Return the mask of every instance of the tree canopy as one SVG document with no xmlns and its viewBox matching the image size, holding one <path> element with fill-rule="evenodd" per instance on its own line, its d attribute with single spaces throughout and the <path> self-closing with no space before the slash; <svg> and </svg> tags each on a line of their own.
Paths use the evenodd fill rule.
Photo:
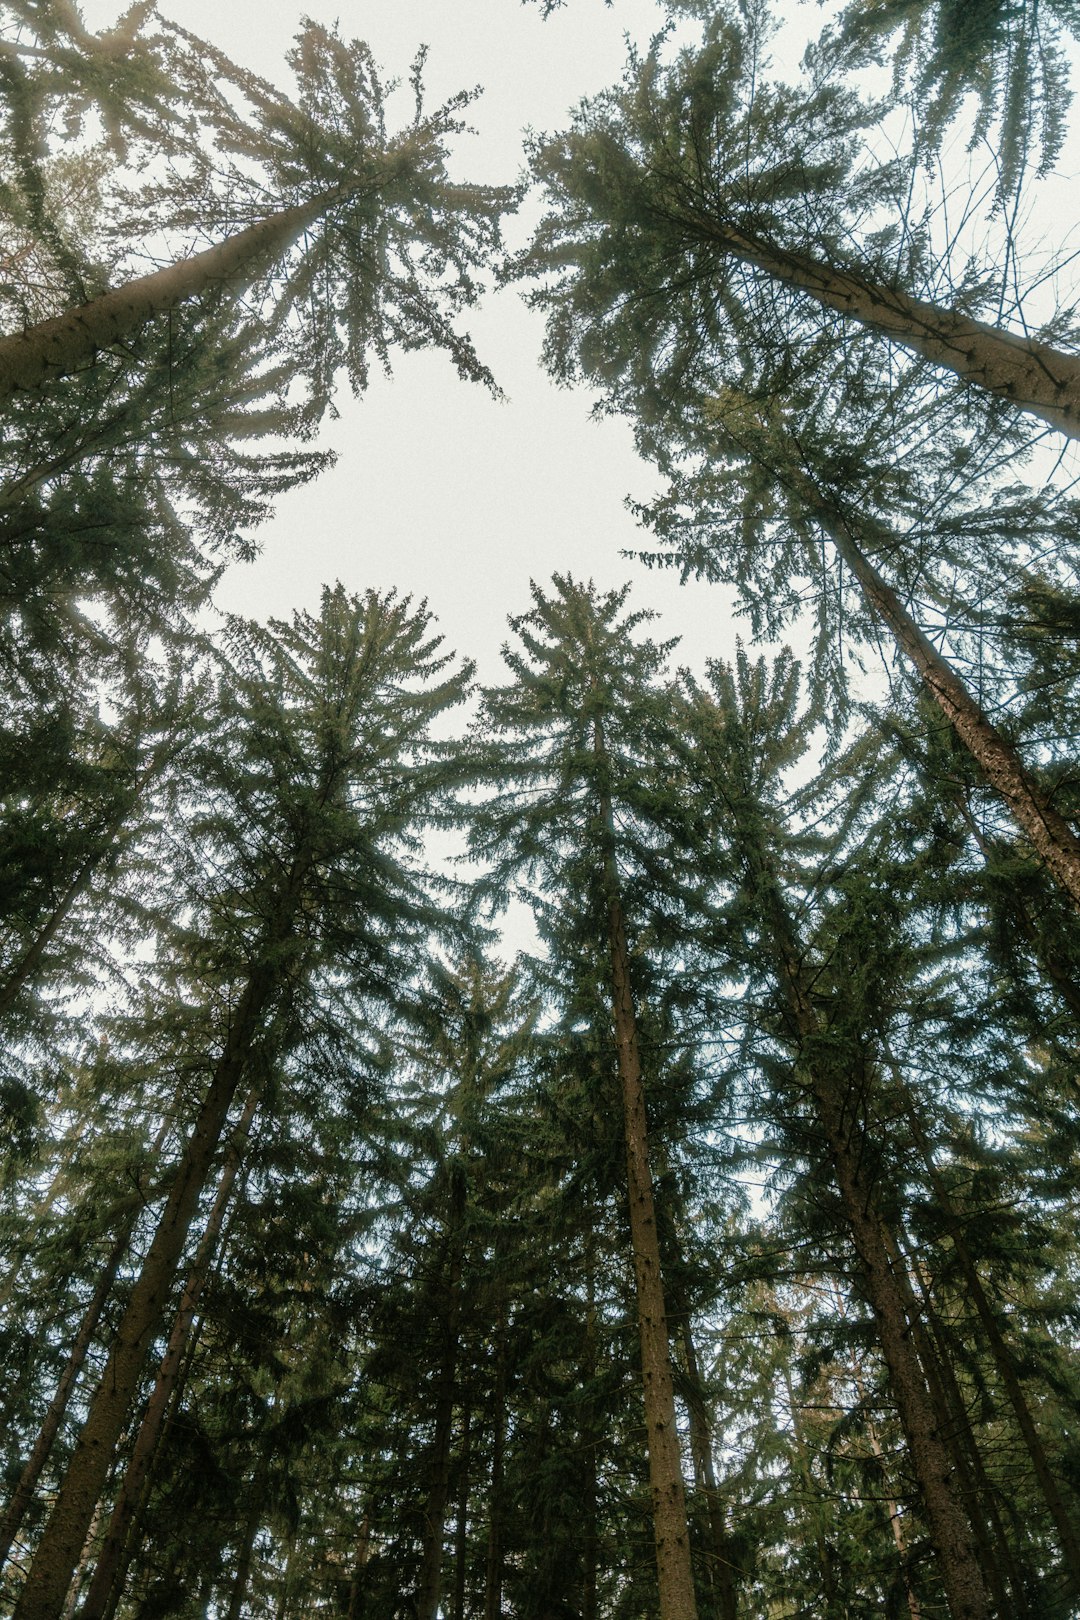
<svg viewBox="0 0 1080 1620">
<path fill-rule="evenodd" d="M 0 23 L 0 405 L 0 1610 L 14 1620 L 347 1620 L 1068 1620 L 1080 1612 L 1077 1053 L 1080 1036 L 1080 597 L 1073 439 L 1080 435 L 1080 368 L 1063 220 L 1054 273 L 1029 272 L 1022 217 L 1067 147 L 1073 0 L 836 0 L 786 78 L 771 62 L 778 23 L 763 0 L 670 0 L 616 82 L 523 144 L 530 178 L 514 189 L 459 178 L 471 89 L 429 110 L 424 49 L 395 88 L 367 45 L 301 19 L 284 91 L 142 0 L 96 32 L 72 0 L 11 0 Z M 572 532 L 564 566 L 510 603 L 502 679 L 445 647 L 433 603 L 349 577 L 276 618 L 218 612 L 214 597 L 284 493 L 314 522 L 308 491 L 336 460 L 322 432 L 342 397 L 413 350 L 443 351 L 459 381 L 499 395 L 499 358 L 476 351 L 461 318 L 497 280 L 544 314 L 550 378 L 592 389 L 595 414 L 627 422 L 649 473 L 634 582 L 591 580 Z M 724 592 L 709 656 L 695 667 L 648 599 L 658 569 Z M 533 186 L 527 230 L 504 250 L 501 222 Z M 413 443 L 401 445 L 399 482 L 424 476 Z M 532 22 L 558 29 L 560 0 L 541 0 Z M 486 588 L 480 542 L 459 564 Z"/>
</svg>

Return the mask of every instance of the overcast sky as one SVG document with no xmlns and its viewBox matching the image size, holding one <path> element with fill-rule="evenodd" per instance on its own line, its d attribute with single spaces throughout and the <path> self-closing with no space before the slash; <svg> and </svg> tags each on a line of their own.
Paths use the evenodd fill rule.
<svg viewBox="0 0 1080 1620">
<path fill-rule="evenodd" d="M 538 367 L 542 322 L 525 309 L 515 289 L 489 296 L 466 324 L 509 399 L 500 403 L 458 378 L 444 356 L 421 353 L 397 358 L 392 382 L 376 377 L 362 400 L 339 397 L 340 416 L 325 437 L 339 452 L 338 466 L 315 484 L 281 499 L 276 519 L 261 529 L 262 554 L 254 564 L 233 566 L 219 592 L 221 606 L 260 617 L 316 605 L 321 584 L 340 578 L 350 589 L 395 587 L 428 599 L 451 645 L 479 660 L 481 679 L 499 681 L 507 615 L 528 609 L 528 579 L 547 581 L 556 569 L 594 578 L 605 588 L 635 578 L 634 602 L 663 611 L 659 634 L 683 636 L 679 656 L 694 664 L 731 648 L 733 631 L 726 593 L 649 571 L 619 553 L 649 543 L 623 505 L 625 495 L 648 496 L 655 477 L 635 456 L 628 426 L 590 420 L 588 395 L 555 388 Z M 387 74 L 405 76 L 418 45 L 427 43 L 430 104 L 473 84 L 485 90 L 472 112 L 478 135 L 462 144 L 458 167 L 479 182 L 513 182 L 522 172 L 522 127 L 556 130 L 579 98 L 616 80 L 625 61 L 625 32 L 644 44 L 663 19 L 654 0 L 573 0 L 544 23 L 536 5 L 507 0 L 281 0 L 159 0 L 159 9 L 243 64 L 286 86 L 291 82 L 283 61 L 302 13 L 366 40 Z M 86 24 L 99 30 L 118 15 L 118 0 L 83 0 Z"/>
<path fill-rule="evenodd" d="M 321 585 L 339 578 L 351 589 L 395 587 L 428 600 L 451 646 L 477 659 L 482 680 L 499 681 L 507 615 L 528 609 L 530 577 L 545 582 L 560 569 L 609 587 L 634 579 L 634 602 L 661 610 L 657 634 L 683 638 L 677 657 L 700 668 L 705 656 L 730 653 L 737 628 L 726 591 L 650 571 L 619 553 L 650 544 L 623 504 L 626 496 L 648 497 L 655 487 L 654 474 L 634 454 L 629 427 L 620 421 L 593 421 L 585 391 L 557 389 L 538 367 L 543 324 L 511 289 L 489 295 L 468 320 L 477 348 L 509 398 L 502 403 L 458 379 L 446 357 L 431 352 L 397 357 L 392 382 L 376 376 L 361 401 L 339 395 L 340 418 L 326 428 L 325 440 L 340 452 L 338 465 L 316 483 L 281 499 L 276 519 L 262 528 L 259 560 L 231 568 L 218 594 L 222 607 L 260 617 L 316 606 Z M 575 102 L 617 80 L 626 58 L 626 34 L 643 46 L 664 19 L 656 0 L 571 0 L 545 22 L 537 5 L 503 0 L 343 0 L 159 0 L 159 9 L 243 64 L 288 88 L 292 81 L 284 60 L 302 13 L 366 40 L 388 76 L 405 76 L 420 43 L 428 45 L 429 104 L 479 84 L 484 93 L 471 111 L 478 134 L 462 142 L 456 161 L 461 174 L 482 182 L 513 182 L 522 170 L 522 129 L 562 129 Z M 811 0 L 779 0 L 774 10 L 788 22 L 774 54 L 785 70 L 794 73 L 805 39 L 820 27 L 826 10 Z M 1061 175 L 1057 195 L 1042 182 L 1048 242 L 1058 248 L 1075 213 L 1074 190 Z M 99 29 L 116 19 L 120 0 L 82 0 L 87 25 Z M 536 207 L 509 225 L 511 241 L 520 241 Z"/>
</svg>

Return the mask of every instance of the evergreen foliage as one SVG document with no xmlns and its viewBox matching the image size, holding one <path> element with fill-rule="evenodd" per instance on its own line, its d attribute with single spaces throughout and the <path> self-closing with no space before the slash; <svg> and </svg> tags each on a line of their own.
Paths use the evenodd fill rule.
<svg viewBox="0 0 1080 1620">
<path fill-rule="evenodd" d="M 7 395 L 0 515 L 0 1612 L 19 1620 L 963 1620 L 1070 1620 L 1080 1612 L 1080 1373 L 1076 1284 L 1080 894 L 1069 873 L 1078 819 L 1077 503 L 1066 476 L 1038 471 L 1049 429 L 1080 432 L 1070 310 L 1028 332 L 1012 237 L 1000 262 L 940 241 L 918 205 L 920 163 L 956 127 L 994 148 L 996 212 L 1061 149 L 1072 3 L 847 0 L 788 86 L 771 73 L 764 5 L 680 0 L 616 87 L 582 104 L 567 132 L 530 141 L 548 211 L 506 275 L 534 278 L 554 378 L 599 387 L 598 411 L 625 416 L 663 484 L 640 508 L 645 561 L 727 586 L 755 645 L 686 671 L 629 596 L 558 572 L 511 621 L 504 683 L 482 689 L 468 735 L 453 734 L 474 670 L 445 651 L 426 603 L 337 585 L 285 621 L 209 620 L 212 588 L 281 492 L 314 477 L 330 459 L 314 437 L 343 377 L 356 392 L 402 348 L 442 347 L 464 378 L 495 386 L 458 322 L 479 294 L 512 193 L 452 181 L 447 166 L 470 96 L 429 113 L 414 64 L 415 117 L 394 136 L 370 51 L 311 21 L 300 25 L 290 98 L 139 1 L 97 36 L 69 0 L 10 0 L 0 31 L 1 386 L 44 338 L 66 351 Z M 880 161 L 876 121 L 911 104 L 913 146 Z M 499 961 L 498 917 L 529 912 L 533 945 Z M 850 86 L 875 61 L 893 81 L 874 106 Z M 466 852 L 434 870 L 429 834 Z"/>
</svg>

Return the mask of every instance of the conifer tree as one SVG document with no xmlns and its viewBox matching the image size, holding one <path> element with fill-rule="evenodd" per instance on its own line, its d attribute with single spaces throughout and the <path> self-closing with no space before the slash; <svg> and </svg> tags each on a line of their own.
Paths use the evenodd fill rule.
<svg viewBox="0 0 1080 1620">
<path fill-rule="evenodd" d="M 283 1054 L 308 1038 L 325 977 L 339 957 L 351 967 L 355 1001 L 379 1016 L 398 999 L 402 954 L 417 930 L 436 923 L 440 914 L 425 896 L 401 843 L 438 788 L 428 761 L 426 735 L 432 717 L 462 696 L 464 674 L 449 672 L 426 613 L 392 597 L 352 600 L 340 588 L 325 594 L 320 619 L 304 615 L 266 631 L 236 625 L 235 673 L 223 685 L 220 723 L 201 767 L 203 803 L 193 814 L 203 868 L 187 878 L 204 916 L 184 920 L 162 971 L 179 999 L 194 993 L 190 1021 L 174 1003 L 170 1040 L 182 1033 L 207 1084 L 139 1275 L 116 1330 L 113 1347 L 15 1610 L 21 1616 L 58 1616 L 159 1324 L 240 1086 L 265 1085 Z M 213 894 L 202 888 L 208 867 L 214 871 Z"/>
<path fill-rule="evenodd" d="M 309 23 L 289 59 L 299 85 L 296 105 L 213 49 L 174 28 L 172 50 L 158 61 L 183 89 L 194 118 L 207 122 L 220 154 L 215 165 L 195 159 L 193 180 L 183 185 L 180 164 L 195 157 L 182 125 L 177 132 L 173 176 L 138 199 L 147 227 L 224 233 L 217 244 L 122 284 L 0 342 L 0 394 L 38 388 L 126 345 L 148 321 L 188 302 L 245 294 L 251 308 L 263 307 L 266 339 L 289 354 L 294 376 L 306 378 L 321 409 L 337 367 L 344 367 L 354 387 L 363 386 L 371 353 L 384 362 L 390 346 L 432 343 L 447 349 L 464 375 L 488 376 L 450 320 L 476 293 L 471 273 L 492 248 L 508 192 L 450 184 L 445 173 L 445 142 L 461 127 L 459 114 L 470 97 L 460 96 L 431 115 L 423 111 L 419 63 L 413 72 L 418 104 L 413 124 L 395 139 L 385 134 L 383 89 L 366 48 Z M 247 100 L 250 118 L 235 110 L 229 97 Z"/>
<path fill-rule="evenodd" d="M 838 1010 L 822 1006 L 823 990 L 806 942 L 800 938 L 781 885 L 776 834 L 776 767 L 797 752 L 806 721 L 795 722 L 791 663 L 782 661 L 769 682 L 763 662 L 752 670 L 743 658 L 738 677 L 724 666 L 713 665 L 714 694 L 699 697 L 696 713 L 712 739 L 713 755 L 702 731 L 699 770 L 719 792 L 718 809 L 744 873 L 742 880 L 754 910 L 752 922 L 782 1001 L 781 1026 L 796 1060 L 795 1091 L 787 1104 L 794 1109 L 799 1092 L 819 1131 L 870 1303 L 913 1466 L 919 1483 L 951 1615 L 974 1620 L 991 1612 L 963 1501 L 953 1485 L 953 1468 L 923 1368 L 915 1354 L 914 1327 L 890 1251 L 890 1239 L 876 1191 L 865 1120 L 866 1058 Z"/>
<path fill-rule="evenodd" d="M 631 941 L 678 897 L 678 859 L 665 844 L 676 810 L 662 790 L 664 713 L 656 682 L 667 650 L 633 635 L 646 615 L 622 613 L 628 589 L 601 597 L 593 588 L 557 575 L 552 597 L 533 587 L 534 609 L 512 623 L 523 647 L 504 654 L 517 684 L 487 692 L 482 726 L 496 739 L 480 758 L 499 791 L 476 815 L 474 850 L 495 861 L 492 885 L 505 891 L 538 882 L 546 915 L 565 907 L 579 950 L 601 953 L 623 1108 L 629 1217 L 634 1264 L 660 1608 L 664 1620 L 695 1616 L 696 1610 L 660 1259 Z"/>
<path fill-rule="evenodd" d="M 546 359 L 563 380 L 580 375 L 605 385 L 634 370 L 644 384 L 650 369 L 669 380 L 692 366 L 695 350 L 707 343 L 729 384 L 740 374 L 744 349 L 770 346 L 797 378 L 804 344 L 840 316 L 853 341 L 864 328 L 961 380 L 972 393 L 998 397 L 1069 435 L 1080 434 L 1080 365 L 1066 317 L 1059 320 L 1063 344 L 992 324 L 978 316 L 995 278 L 989 273 L 945 304 L 924 293 L 935 271 L 923 230 L 906 219 L 907 187 L 902 166 L 865 162 L 861 135 L 872 113 L 838 83 L 846 64 L 824 49 L 808 57 L 805 89 L 788 87 L 767 77 L 761 12 L 739 20 L 728 7 L 708 8 L 698 49 L 683 48 L 665 65 L 662 38 L 645 56 L 631 55 L 622 84 L 583 103 L 569 131 L 531 144 L 532 171 L 548 193 L 548 212 L 511 273 L 541 279 L 529 300 L 549 313 Z M 860 222 L 885 210 L 884 228 L 864 232 Z"/>
</svg>

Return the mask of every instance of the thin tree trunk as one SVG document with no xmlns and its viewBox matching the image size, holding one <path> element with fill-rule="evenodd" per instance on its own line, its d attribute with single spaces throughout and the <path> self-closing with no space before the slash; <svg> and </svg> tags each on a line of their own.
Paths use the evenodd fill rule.
<svg viewBox="0 0 1080 1620">
<path fill-rule="evenodd" d="M 991 1355 L 1025 1443 L 1034 1474 L 1060 1538 L 1073 1594 L 1080 1592 L 1080 1540 L 1060 1490 L 1021 1383 L 1012 1355 L 967 1244 L 962 1222 L 934 1162 L 931 1144 L 908 1088 L 894 1066 L 894 1073 L 902 1089 L 905 1112 L 953 1247 L 967 1291 L 985 1333 Z"/>
<path fill-rule="evenodd" d="M 299 860 L 294 864 L 280 911 L 265 940 L 266 956 L 251 970 L 211 1084 L 185 1148 L 147 1256 L 116 1333 L 111 1353 L 14 1611 L 13 1620 L 57 1620 L 95 1507 L 104 1489 L 115 1448 L 131 1408 L 148 1349 L 161 1320 L 200 1197 L 206 1185 L 235 1094 L 244 1075 L 262 1017 L 280 979 L 281 967 L 272 960 L 274 949 L 285 942 L 299 895 Z"/>
<path fill-rule="evenodd" d="M 957 1483 L 955 1494 L 964 1502 L 988 1592 L 999 1614 L 1010 1613 L 1014 1605 L 1009 1593 L 1010 1581 L 1017 1601 L 1023 1604 L 1023 1589 L 970 1423 L 966 1406 L 947 1354 L 932 1342 L 923 1306 L 915 1295 L 904 1255 L 892 1230 L 882 1224 L 882 1233 L 888 1257 L 910 1327 L 912 1344 L 922 1369 L 938 1434 L 952 1459 Z"/>
<path fill-rule="evenodd" d="M 462 1417 L 461 1458 L 457 1497 L 457 1507 L 454 1544 L 454 1585 L 452 1609 L 452 1620 L 465 1620 L 467 1560 L 468 1552 L 468 1511 L 470 1487 L 471 1445 L 471 1409 L 465 1404 Z"/>
<path fill-rule="evenodd" d="M 730 1556 L 723 1502 L 717 1482 L 713 1453 L 713 1438 L 706 1405 L 700 1366 L 689 1320 L 684 1314 L 681 1331 L 688 1381 L 687 1407 L 689 1412 L 691 1448 L 696 1484 L 705 1502 L 707 1518 L 710 1572 L 720 1620 L 737 1620 L 737 1593 L 734 1568 Z"/>
<path fill-rule="evenodd" d="M 869 607 L 886 625 L 920 677 L 925 688 L 979 766 L 991 787 L 998 793 L 1054 878 L 1080 908 L 1080 840 L 1030 775 L 1015 748 L 997 730 L 949 662 L 944 658 L 862 551 L 850 525 L 819 492 L 809 476 L 793 467 L 792 472 L 798 492 L 857 580 Z"/>
<path fill-rule="evenodd" d="M 371 1551 L 371 1514 L 369 1509 L 362 1519 L 357 1540 L 357 1551 L 350 1583 L 347 1620 L 359 1620 L 366 1571 Z"/>
<path fill-rule="evenodd" d="M 77 1378 L 84 1364 L 106 1304 L 111 1296 L 118 1272 L 130 1240 L 132 1221 L 113 1246 L 92 1297 L 87 1306 L 53 1397 L 0 1525 L 0 1567 L 6 1561 L 24 1518 L 33 1500 L 37 1483 L 48 1460 Z"/>
<path fill-rule="evenodd" d="M 582 1381 L 589 1392 L 583 1424 L 582 1446 L 585 1477 L 583 1495 L 583 1532 L 581 1620 L 597 1620 L 597 1585 L 599 1554 L 598 1519 L 598 1457 L 601 1437 L 597 1427 L 595 1390 L 598 1366 L 595 1242 L 594 1223 L 589 1212 L 584 1248 L 586 1296 L 585 1352 Z"/>
<path fill-rule="evenodd" d="M 644 1090 L 620 886 L 615 856 L 615 826 L 611 796 L 604 788 L 600 794 L 600 811 L 605 844 L 605 880 L 611 972 L 611 996 L 618 1068 L 622 1091 L 627 1164 L 628 1205 L 636 1287 L 646 1429 L 661 1620 L 696 1620 L 696 1605 L 670 1357 L 649 1151 Z M 603 780 L 607 774 L 607 758 L 601 723 L 596 718 L 593 731 L 594 752 Z"/>
<path fill-rule="evenodd" d="M 21 956 L 10 968 L 0 986 L 0 1019 L 9 1011 L 39 964 L 45 952 L 67 917 L 74 903 L 87 888 L 100 862 L 110 851 L 104 849 L 83 862 L 66 890 Z"/>
<path fill-rule="evenodd" d="M 858 1400 L 865 1412 L 865 1429 L 872 1453 L 877 1463 L 885 1493 L 884 1504 L 897 1554 L 905 1591 L 910 1620 L 922 1620 L 921 1608 L 911 1578 L 909 1553 L 898 1502 L 891 1493 L 886 1456 L 879 1439 L 876 1427 L 871 1417 L 862 1375 L 862 1368 L 853 1347 L 849 1356 L 853 1382 Z M 834 1287 L 832 1291 L 838 1315 L 845 1315 L 843 1301 L 838 1287 Z"/>
<path fill-rule="evenodd" d="M 834 1555 L 824 1531 L 822 1508 L 822 1490 L 814 1476 L 810 1465 L 809 1450 L 805 1439 L 787 1361 L 781 1367 L 795 1441 L 797 1469 L 812 1507 L 812 1521 L 816 1554 L 821 1581 L 825 1620 L 845 1620 L 847 1612 L 838 1588 Z"/>
<path fill-rule="evenodd" d="M 1069 436 L 1080 437 L 1080 356 L 972 318 L 946 306 L 940 306 L 864 278 L 850 270 L 839 270 L 806 254 L 790 251 L 707 215 L 673 211 L 666 217 L 716 244 L 721 251 L 802 292 L 822 305 L 883 333 L 903 347 L 948 370 L 967 383 L 1004 398 Z"/>
<path fill-rule="evenodd" d="M 1032 916 L 1021 895 L 1010 884 L 1005 903 L 1012 918 L 1031 947 L 1039 967 L 1074 1016 L 1080 1020 L 1080 988 L 1069 965 L 1059 956 L 1048 949 L 1044 934 Z M 965 792 L 958 788 L 953 797 L 973 838 L 977 844 L 988 868 L 996 854 L 1016 853 L 1002 841 L 996 841 L 986 837 L 973 814 Z"/>
<path fill-rule="evenodd" d="M 910 1620 L 922 1620 L 921 1608 L 911 1579 L 910 1568 L 910 1557 L 898 1503 L 889 1492 L 885 1455 L 872 1420 L 867 1419 L 866 1430 L 872 1453 L 879 1467 L 886 1494 L 883 1503 L 896 1549 L 903 1582 Z"/>
<path fill-rule="evenodd" d="M 274 212 L 220 243 L 104 293 L 87 304 L 0 340 L 0 401 L 19 391 L 41 388 L 52 378 L 70 374 L 113 345 L 128 342 L 145 322 L 185 301 L 221 287 L 241 287 L 249 283 L 263 266 L 280 255 L 344 193 L 339 188 L 306 202 Z"/>
<path fill-rule="evenodd" d="M 61 1620 L 72 1620 L 79 1594 L 91 1556 L 93 1547 L 96 1540 L 104 1507 L 103 1501 L 99 1500 L 95 1505 L 77 1563 L 73 1571 L 65 1594 L 61 1612 Z"/>
<path fill-rule="evenodd" d="M 33 1447 L 0 1524 L 0 1569 L 8 1557 L 13 1543 L 33 1498 L 38 1481 L 51 1453 L 73 1389 L 96 1333 L 105 1307 L 112 1293 L 122 1260 L 128 1249 L 140 1211 L 135 1209 L 116 1238 L 91 1299 L 88 1303 L 62 1373 Z M 151 1160 L 156 1161 L 172 1128 L 172 1119 L 166 1114 L 150 1151 Z"/>
<path fill-rule="evenodd" d="M 925 1507 L 928 1524 L 953 1620 L 988 1620 L 989 1606 L 966 1515 L 953 1487 L 951 1458 L 935 1417 L 922 1369 L 912 1345 L 911 1326 L 889 1257 L 884 1229 L 871 1186 L 865 1181 L 854 1119 L 848 1119 L 842 1078 L 828 1073 L 814 1054 L 820 1043 L 819 1021 L 806 985 L 803 966 L 779 887 L 759 856 L 751 856 L 766 922 L 772 934 L 773 950 L 801 1072 L 805 1077 L 824 1136 L 890 1378 L 890 1384 Z"/>
<path fill-rule="evenodd" d="M 451 1480 L 451 1451 L 456 1391 L 459 1322 L 461 1309 L 463 1190 L 456 1184 L 451 1192 L 447 1262 L 447 1291 L 442 1358 L 439 1374 L 428 1488 L 424 1512 L 421 1565 L 418 1584 L 417 1611 L 418 1620 L 437 1620 L 442 1587 L 444 1539 Z"/>
<path fill-rule="evenodd" d="M 263 1515 L 263 1503 L 257 1486 L 253 1493 L 252 1504 L 245 1523 L 243 1538 L 238 1554 L 225 1620 L 240 1620 L 252 1570 L 255 1543 Z"/>
<path fill-rule="evenodd" d="M 113 1588 L 119 1582 L 130 1527 L 148 1481 L 169 1406 L 178 1384 L 181 1365 L 199 1298 L 215 1254 L 250 1126 L 260 1099 L 261 1087 L 251 1089 L 241 1116 L 231 1136 L 214 1201 L 188 1275 L 178 1311 L 136 1439 L 99 1554 L 91 1583 L 80 1613 L 80 1620 L 104 1620 Z"/>
<path fill-rule="evenodd" d="M 506 1318 L 504 1303 L 501 1297 L 496 1324 L 496 1358 L 495 1383 L 492 1398 L 492 1439 L 487 1542 L 485 1560 L 485 1583 L 484 1620 L 501 1620 L 503 1565 L 502 1542 L 502 1494 L 506 1423 L 507 1369 Z"/>
<path fill-rule="evenodd" d="M 424 1508 L 421 1563 L 418 1585 L 417 1610 L 418 1620 L 437 1620 L 442 1587 L 444 1539 L 450 1490 L 450 1453 L 453 1427 L 454 1391 L 452 1383 L 447 1387 L 444 1376 L 437 1400 L 428 1490 Z"/>
</svg>

